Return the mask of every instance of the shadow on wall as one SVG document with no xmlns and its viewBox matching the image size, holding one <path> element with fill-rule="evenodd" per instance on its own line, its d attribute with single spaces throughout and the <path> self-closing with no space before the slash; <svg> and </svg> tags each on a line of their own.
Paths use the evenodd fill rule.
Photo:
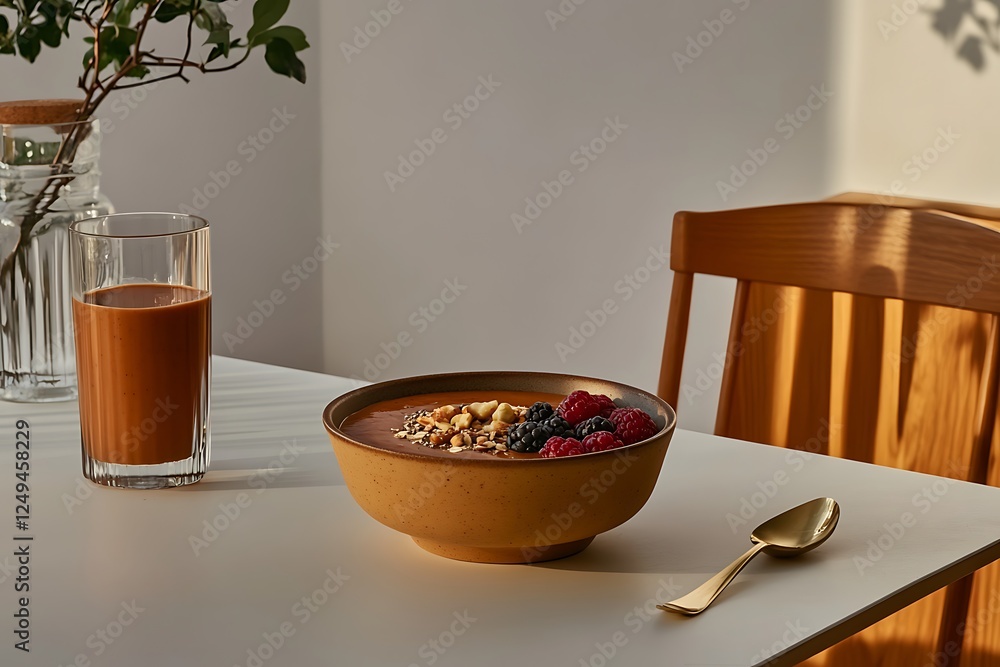
<svg viewBox="0 0 1000 667">
<path fill-rule="evenodd" d="M 945 0 L 940 8 L 928 11 L 932 17 L 932 29 L 950 44 L 955 45 L 957 57 L 978 72 L 984 71 L 986 64 L 986 47 L 1000 56 L 1000 0 Z"/>
</svg>

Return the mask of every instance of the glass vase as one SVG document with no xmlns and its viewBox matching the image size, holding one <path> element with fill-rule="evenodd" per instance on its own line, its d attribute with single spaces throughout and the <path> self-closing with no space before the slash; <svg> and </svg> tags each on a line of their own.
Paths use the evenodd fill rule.
<svg viewBox="0 0 1000 667">
<path fill-rule="evenodd" d="M 68 227 L 73 221 L 113 213 L 113 207 L 99 189 L 100 124 L 95 120 L 47 125 L 0 125 L 0 399 L 23 402 L 45 402 L 75 399 L 77 391 L 68 253 Z"/>
</svg>

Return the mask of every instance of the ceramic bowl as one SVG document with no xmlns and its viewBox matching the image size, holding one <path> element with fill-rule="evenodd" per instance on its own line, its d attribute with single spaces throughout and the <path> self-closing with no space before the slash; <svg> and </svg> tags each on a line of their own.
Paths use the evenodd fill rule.
<svg viewBox="0 0 1000 667">
<path fill-rule="evenodd" d="M 326 406 L 323 419 L 349 491 L 360 506 L 376 520 L 411 537 L 423 549 L 442 556 L 467 561 L 499 563 L 539 562 L 568 556 L 584 549 L 597 535 L 624 523 L 639 511 L 649 497 L 656 483 L 676 422 L 675 410 L 655 395 L 624 384 L 579 376 L 529 372 L 470 372 L 412 377 L 369 385 L 344 394 Z M 350 439 L 339 427 L 349 415 L 382 401 L 429 393 L 475 390 L 487 401 L 492 391 L 527 391 L 565 395 L 579 389 L 611 396 L 617 403 L 646 410 L 661 428 L 653 438 L 615 450 L 553 459 L 531 458 L 510 459 L 469 452 L 459 455 L 414 444 L 403 452 Z"/>
</svg>

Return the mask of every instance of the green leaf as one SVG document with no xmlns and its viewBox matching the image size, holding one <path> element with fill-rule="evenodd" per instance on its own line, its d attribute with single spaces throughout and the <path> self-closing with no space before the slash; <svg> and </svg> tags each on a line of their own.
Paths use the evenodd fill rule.
<svg viewBox="0 0 1000 667">
<path fill-rule="evenodd" d="M 287 10 L 289 5 L 289 0 L 256 0 L 253 9 L 253 14 L 254 22 L 247 34 L 248 41 L 252 43 L 255 37 L 264 31 L 273 26 L 283 17 Z"/>
<path fill-rule="evenodd" d="M 132 21 L 132 14 L 138 3 L 138 0 L 129 0 L 125 2 L 119 0 L 112 11 L 109 17 L 109 21 L 115 25 L 124 26 L 129 26 Z"/>
<path fill-rule="evenodd" d="M 290 26 L 278 26 L 265 31 L 256 36 L 253 42 L 254 45 L 261 45 L 266 44 L 273 39 L 278 38 L 288 41 L 296 52 L 309 48 L 305 33 L 301 29 Z"/>
<path fill-rule="evenodd" d="M 55 48 L 59 46 L 63 34 L 59 27 L 55 21 L 51 21 L 39 26 L 39 33 L 41 41 L 50 47 Z"/>
<path fill-rule="evenodd" d="M 194 10 L 194 4 L 195 0 L 165 0 L 165 2 L 159 6 L 153 17 L 159 22 L 164 23 L 171 21 L 179 16 L 187 15 Z"/>
<path fill-rule="evenodd" d="M 220 44 L 215 45 L 211 50 L 206 62 L 211 62 L 223 56 L 228 57 L 232 48 L 244 48 L 247 46 L 242 43 L 241 39 L 237 39 L 230 42 L 226 45 Z"/>
<path fill-rule="evenodd" d="M 41 40 L 38 29 L 34 25 L 30 25 L 16 36 L 16 41 L 17 49 L 21 56 L 33 63 L 39 54 L 41 49 Z"/>
<path fill-rule="evenodd" d="M 12 33 L 10 32 L 8 20 L 5 16 L 0 15 L 0 54 L 16 54 Z"/>
<path fill-rule="evenodd" d="M 125 74 L 125 76 L 131 78 L 137 78 L 141 79 L 148 75 L 150 71 L 148 67 L 142 66 L 132 66 Z"/>
<path fill-rule="evenodd" d="M 228 30 L 232 28 L 225 14 L 217 3 L 209 3 L 203 5 L 196 16 L 196 22 L 199 27 L 209 32 L 224 29 Z"/>
<path fill-rule="evenodd" d="M 267 43 L 265 54 L 265 60 L 272 71 L 296 79 L 304 84 L 306 80 L 306 73 L 304 64 L 299 60 L 292 45 L 286 40 L 279 38 L 275 38 Z"/>
</svg>

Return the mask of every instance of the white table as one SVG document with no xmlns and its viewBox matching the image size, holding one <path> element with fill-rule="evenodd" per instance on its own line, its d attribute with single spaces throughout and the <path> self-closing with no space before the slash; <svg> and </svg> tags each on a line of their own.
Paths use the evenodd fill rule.
<svg viewBox="0 0 1000 667">
<path fill-rule="evenodd" d="M 600 537 L 579 556 L 536 566 L 481 565 L 451 561 L 425 553 L 406 537 L 376 523 L 360 510 L 347 493 L 321 422 L 321 410 L 333 397 L 358 384 L 350 380 L 219 358 L 213 371 L 213 464 L 203 482 L 183 489 L 143 492 L 98 488 L 81 480 L 76 404 L 26 405 L 0 403 L 0 435 L 8 445 L 0 457 L 0 571 L 1 665 L 219 666 L 436 665 L 754 665 L 781 654 L 778 664 L 792 664 L 1000 556 L 1000 490 L 678 430 L 657 487 L 647 506 L 630 522 Z M 840 526 L 828 544 L 794 562 L 758 557 L 707 612 L 693 619 L 655 611 L 652 601 L 688 591 L 745 551 L 750 530 L 762 519 L 823 494 L 835 497 L 843 507 Z M 26 533 L 14 528 L 14 431 L 17 418 L 31 423 L 31 521 Z M 12 615 L 16 610 L 14 536 L 30 535 L 30 654 L 15 650 Z M 729 527 L 745 497 L 755 513 L 744 526 Z"/>
</svg>

